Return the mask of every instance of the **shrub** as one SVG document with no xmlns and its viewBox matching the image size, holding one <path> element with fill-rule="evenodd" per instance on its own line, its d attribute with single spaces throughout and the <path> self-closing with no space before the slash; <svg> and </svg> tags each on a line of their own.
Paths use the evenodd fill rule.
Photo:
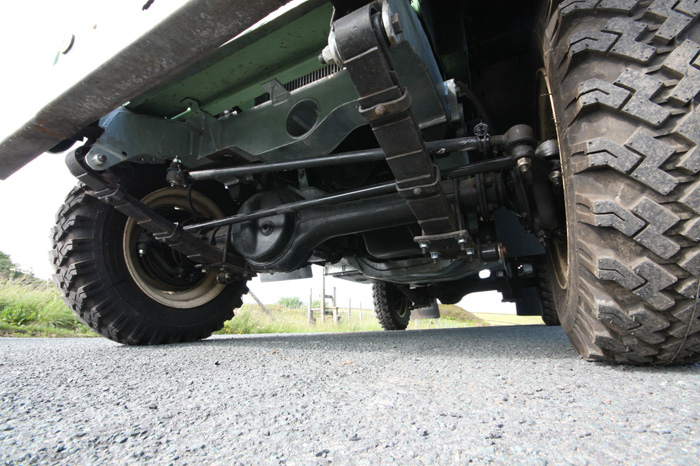
<svg viewBox="0 0 700 466">
<path fill-rule="evenodd" d="M 303 306 L 304 304 L 300 298 L 296 297 L 283 297 L 278 300 L 278 304 L 286 308 L 291 309 L 297 309 Z"/>
<path fill-rule="evenodd" d="M 3 308 L 0 314 L 0 320 L 9 324 L 18 325 L 25 325 L 36 321 L 38 317 L 38 312 L 34 309 L 29 309 L 20 305 L 16 305 L 2 306 L 1 302 L 0 304 Z"/>
<path fill-rule="evenodd" d="M 77 329 L 83 326 L 61 299 L 59 290 L 53 284 L 26 276 L 19 279 L 7 280 L 0 280 L 0 321 L 17 326 L 36 324 L 52 328 Z"/>
</svg>

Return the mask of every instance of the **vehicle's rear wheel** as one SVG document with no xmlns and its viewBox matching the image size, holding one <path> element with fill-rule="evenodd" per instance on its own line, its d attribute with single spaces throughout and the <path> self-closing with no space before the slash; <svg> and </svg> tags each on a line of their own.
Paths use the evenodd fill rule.
<svg viewBox="0 0 700 466">
<path fill-rule="evenodd" d="M 373 288 L 374 312 L 380 324 L 384 330 L 405 330 L 409 324 L 411 312 L 408 298 L 399 290 L 397 286 L 391 283 L 374 283 Z"/>
<path fill-rule="evenodd" d="M 244 281 L 225 286 L 217 283 L 215 271 L 205 273 L 186 257 L 154 239 L 136 223 L 111 207 L 88 195 L 82 186 L 78 186 L 68 196 L 58 214 L 52 236 L 53 241 L 52 258 L 55 271 L 54 278 L 64 296 L 64 300 L 82 321 L 99 334 L 119 342 L 137 345 L 194 341 L 209 336 L 233 316 L 233 310 L 241 305 L 241 295 L 248 291 Z M 143 202 L 170 220 L 185 224 L 190 220 L 223 217 L 221 209 L 210 199 L 199 191 L 180 188 L 161 188 L 158 179 L 135 178 L 122 180 L 134 195 L 141 197 Z"/>
<path fill-rule="evenodd" d="M 698 278 L 700 274 L 700 147 L 700 113 L 697 109 L 700 89 L 700 26 L 696 23 L 700 12 L 693 2 L 582 1 L 568 0 L 562 2 L 548 23 L 544 39 L 545 78 L 560 144 L 567 220 L 567 233 L 553 236 L 549 244 L 550 276 L 559 318 L 573 345 L 585 359 L 657 364 L 686 363 L 700 360 L 700 311 L 698 307 Z"/>
</svg>

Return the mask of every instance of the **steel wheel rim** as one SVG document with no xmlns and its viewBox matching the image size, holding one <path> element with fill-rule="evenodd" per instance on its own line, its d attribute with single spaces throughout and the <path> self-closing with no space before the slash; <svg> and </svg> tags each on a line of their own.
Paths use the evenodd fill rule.
<svg viewBox="0 0 700 466">
<path fill-rule="evenodd" d="M 216 298 L 226 287 L 216 282 L 216 271 L 202 272 L 194 267 L 194 263 L 188 260 L 181 254 L 171 250 L 165 245 L 156 247 L 159 250 L 148 250 L 144 255 L 139 252 L 139 240 L 144 238 L 145 231 L 130 217 L 125 224 L 123 239 L 123 255 L 127 270 L 137 287 L 150 298 L 162 305 L 178 309 L 191 309 L 205 304 Z M 209 219 L 222 218 L 224 214 L 213 201 L 197 191 L 188 191 L 183 188 L 163 188 L 149 194 L 141 200 L 144 204 L 171 219 L 198 213 Z M 179 286 L 177 276 L 169 277 L 161 272 L 174 264 L 178 265 L 192 278 L 183 280 Z M 196 211 L 192 212 L 192 206 Z"/>
<path fill-rule="evenodd" d="M 538 140 L 543 141 L 553 139 L 559 140 L 557 132 L 557 119 L 548 76 L 543 68 L 537 71 L 537 83 L 538 89 L 537 98 Z M 568 209 L 564 209 L 566 217 L 566 236 L 561 238 L 554 238 L 549 241 L 550 259 L 556 281 L 562 290 L 568 290 L 569 272 L 569 257 L 568 225 L 570 225 L 568 217 Z M 562 176 L 562 182 L 564 193 L 564 199 L 568 198 L 566 194 L 568 187 L 566 176 Z M 566 167 L 561 157 L 561 146 L 559 146 L 560 165 L 563 173 Z"/>
</svg>

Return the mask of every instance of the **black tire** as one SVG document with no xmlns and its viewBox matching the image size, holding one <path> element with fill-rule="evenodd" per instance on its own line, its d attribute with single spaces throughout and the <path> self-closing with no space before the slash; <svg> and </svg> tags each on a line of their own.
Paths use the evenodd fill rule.
<svg viewBox="0 0 700 466">
<path fill-rule="evenodd" d="M 545 78 L 549 88 L 561 152 L 568 231 L 549 243 L 553 290 L 561 324 L 578 352 L 586 359 L 642 364 L 679 364 L 700 361 L 700 312 L 698 308 L 698 278 L 700 274 L 700 147 L 700 113 L 697 109 L 700 86 L 700 31 L 697 2 L 566 0 L 554 11 L 544 34 Z"/>
<path fill-rule="evenodd" d="M 537 280 L 537 285 L 534 287 L 528 287 L 520 289 L 520 296 L 516 303 L 516 314 L 519 316 L 540 316 L 545 324 L 549 326 L 560 326 L 549 278 L 547 262 L 545 256 L 534 256 L 532 260 L 533 273 Z"/>
<path fill-rule="evenodd" d="M 52 234 L 53 246 L 51 256 L 55 272 L 54 279 L 62 292 L 64 301 L 86 325 L 99 334 L 118 342 L 133 345 L 146 345 L 195 341 L 209 336 L 233 316 L 233 310 L 242 304 L 241 297 L 247 290 L 245 281 L 229 285 L 216 285 L 214 272 L 204 274 L 185 258 L 163 244 L 154 244 L 143 250 L 145 232 L 112 207 L 88 195 L 81 185 L 72 190 L 58 213 Z M 169 210 L 180 216 L 192 205 L 200 212 L 211 208 L 211 201 L 203 203 L 201 194 L 189 195 L 191 201 L 181 202 L 177 198 L 188 195 L 178 188 L 153 189 L 160 186 L 155 180 L 164 179 L 164 172 L 161 178 L 134 177 L 122 180 L 136 197 L 147 195 L 145 202 L 167 217 Z M 175 263 L 179 267 L 177 275 L 171 272 Z M 171 202 L 179 203 L 177 209 L 172 208 Z M 137 248 L 142 248 L 140 257 Z"/>
<path fill-rule="evenodd" d="M 390 283 L 374 283 L 373 289 L 374 313 L 380 324 L 384 330 L 405 330 L 409 324 L 411 312 L 408 298 L 394 285 Z"/>
<path fill-rule="evenodd" d="M 537 258 L 533 264 L 538 281 L 538 285 L 537 290 L 541 305 L 541 316 L 544 323 L 548 326 L 560 326 L 561 324 L 558 316 L 551 283 L 549 278 L 548 265 L 544 258 L 541 259 Z"/>
</svg>

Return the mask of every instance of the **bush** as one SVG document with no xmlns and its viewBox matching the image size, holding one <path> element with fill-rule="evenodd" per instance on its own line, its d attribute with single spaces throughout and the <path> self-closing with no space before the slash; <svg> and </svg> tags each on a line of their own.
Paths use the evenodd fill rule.
<svg viewBox="0 0 700 466">
<path fill-rule="evenodd" d="M 0 280 L 0 321 L 15 326 L 23 326 L 34 324 L 52 328 L 73 329 L 79 329 L 83 326 L 68 307 L 61 300 L 59 290 L 51 283 L 39 280 L 33 277 L 25 277 L 20 279 L 6 280 Z"/>
<path fill-rule="evenodd" d="M 283 297 L 278 300 L 278 304 L 286 308 L 291 309 L 297 309 L 303 306 L 304 304 L 300 298 L 296 297 Z"/>
<path fill-rule="evenodd" d="M 9 324 L 16 325 L 24 325 L 35 322 L 38 318 L 38 312 L 33 309 L 28 309 L 24 307 L 15 305 L 5 306 L 0 301 L 0 307 L 2 307 L 2 311 L 0 313 L 0 320 Z"/>
</svg>

